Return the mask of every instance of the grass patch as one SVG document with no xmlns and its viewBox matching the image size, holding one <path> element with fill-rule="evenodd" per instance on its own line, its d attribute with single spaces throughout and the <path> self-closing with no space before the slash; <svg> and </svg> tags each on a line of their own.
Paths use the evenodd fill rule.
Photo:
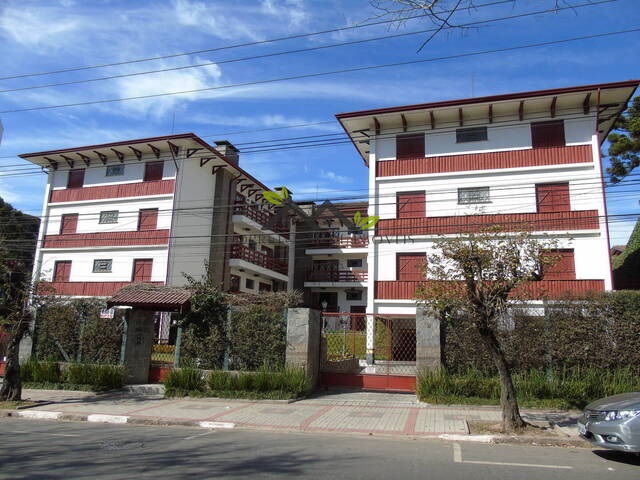
<svg viewBox="0 0 640 480">
<path fill-rule="evenodd" d="M 40 361 L 32 357 L 21 366 L 20 372 L 24 388 L 66 390 L 99 391 L 115 390 L 123 387 L 126 375 L 126 369 L 121 365 L 108 365 L 77 363 L 72 363 L 61 366 L 56 362 Z"/>
<path fill-rule="evenodd" d="M 55 383 L 51 382 L 23 382 L 23 388 L 28 389 L 58 390 L 85 391 L 96 391 L 92 385 L 84 384 L 79 384 L 63 383 L 59 382 Z"/>
<path fill-rule="evenodd" d="M 38 405 L 38 402 L 30 401 L 0 401 L 0 409 L 9 409 L 14 410 L 16 409 L 29 407 Z"/>
<path fill-rule="evenodd" d="M 171 391 L 172 392 L 205 392 L 206 386 L 203 371 L 191 366 L 185 366 L 179 369 L 171 369 L 165 378 L 163 383 L 167 392 Z M 176 397 L 180 395 L 172 395 Z"/>
<path fill-rule="evenodd" d="M 468 421 L 469 431 L 470 434 L 504 434 L 502 424 L 490 421 Z M 523 429 L 518 431 L 518 435 L 533 436 L 537 437 L 541 436 L 548 437 L 561 437 L 562 435 L 552 428 L 548 427 L 539 427 L 528 425 Z"/>
</svg>

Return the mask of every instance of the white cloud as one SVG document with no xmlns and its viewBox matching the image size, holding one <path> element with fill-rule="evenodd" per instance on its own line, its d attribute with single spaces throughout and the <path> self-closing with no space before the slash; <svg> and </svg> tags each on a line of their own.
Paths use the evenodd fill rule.
<svg viewBox="0 0 640 480">
<path fill-rule="evenodd" d="M 262 11 L 268 14 L 286 21 L 290 29 L 298 29 L 307 25 L 309 21 L 310 16 L 305 7 L 303 0 L 262 0 Z"/>
<path fill-rule="evenodd" d="M 247 22 L 247 16 L 230 16 L 224 12 L 222 4 L 214 4 L 203 2 L 188 0 L 174 0 L 173 4 L 175 17 L 178 23 L 184 26 L 192 27 L 204 32 L 209 35 L 225 39 L 230 39 L 245 38 L 253 40 L 257 40 L 261 38 L 255 29 L 251 28 L 250 22 Z"/>
<path fill-rule="evenodd" d="M 331 181 L 332 182 L 344 184 L 347 183 L 351 183 L 352 180 L 349 177 L 337 174 L 332 171 L 328 171 L 322 170 L 321 169 L 320 174 L 321 177 Z"/>
<path fill-rule="evenodd" d="M 20 44 L 30 47 L 50 47 L 71 33 L 79 30 L 82 24 L 78 18 L 73 16 L 60 16 L 55 8 L 37 8 L 32 6 L 24 7 L 6 6 L 0 10 L 0 31 L 5 36 Z"/>
</svg>

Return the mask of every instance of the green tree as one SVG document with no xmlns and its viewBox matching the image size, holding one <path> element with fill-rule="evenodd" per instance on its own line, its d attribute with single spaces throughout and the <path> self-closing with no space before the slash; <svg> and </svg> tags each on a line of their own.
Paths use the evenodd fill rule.
<svg viewBox="0 0 640 480">
<path fill-rule="evenodd" d="M 35 217 L 25 214 L 14 208 L 10 204 L 5 202 L 0 197 L 0 241 L 4 245 L 6 258 L 17 260 L 23 263 L 25 271 L 30 272 L 32 267 L 36 245 L 39 226 L 39 219 Z"/>
<path fill-rule="evenodd" d="M 610 158 L 610 167 L 606 170 L 611 176 L 611 183 L 618 183 L 633 170 L 640 165 L 640 96 L 636 96 L 633 100 L 631 107 L 623 114 L 619 116 L 614 125 L 613 131 L 607 138 L 610 143 L 608 150 L 608 155 Z"/>
<path fill-rule="evenodd" d="M 425 271 L 427 280 L 415 291 L 418 303 L 430 308 L 439 315 L 450 313 L 452 321 L 459 316 L 472 323 L 476 335 L 488 351 L 499 374 L 501 385 L 502 424 L 505 431 L 512 431 L 523 428 L 525 424 L 520 414 L 511 372 L 512 368 L 507 359 L 499 333 L 516 302 L 514 297 L 526 297 L 530 287 L 529 282 L 542 278 L 542 267 L 559 260 L 549 252 L 555 247 L 555 242 L 537 239 L 528 233 L 504 234 L 495 229 L 489 231 L 442 239 L 437 242 L 435 253 L 428 256 Z"/>
</svg>

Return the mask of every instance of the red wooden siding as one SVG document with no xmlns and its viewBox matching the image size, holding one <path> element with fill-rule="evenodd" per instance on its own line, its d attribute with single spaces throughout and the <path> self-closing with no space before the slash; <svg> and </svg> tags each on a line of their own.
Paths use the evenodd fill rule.
<svg viewBox="0 0 640 480">
<path fill-rule="evenodd" d="M 138 227 L 138 231 L 145 231 L 156 230 L 157 226 L 158 213 L 158 209 L 141 209 L 139 212 Z"/>
<path fill-rule="evenodd" d="M 547 252 L 549 253 L 547 254 L 557 259 L 553 264 L 548 265 L 543 268 L 543 278 L 546 280 L 573 280 L 576 278 L 574 253 L 574 249 L 560 249 Z"/>
<path fill-rule="evenodd" d="M 397 260 L 397 264 L 396 277 L 398 281 L 419 281 L 424 279 L 425 275 L 423 270 L 426 258 L 426 254 L 418 253 L 398 253 L 396 258 Z"/>
<path fill-rule="evenodd" d="M 138 232 L 137 231 L 109 232 L 60 235 L 45 235 L 43 248 L 68 248 L 102 246 L 118 246 L 141 245 L 164 245 L 168 244 L 169 236 L 169 229 Z"/>
<path fill-rule="evenodd" d="M 411 135 L 398 135 L 396 138 L 396 158 L 400 160 L 400 159 L 424 157 L 425 153 L 425 134 L 413 134 Z"/>
<path fill-rule="evenodd" d="M 537 210 L 540 213 L 555 212 L 562 212 L 571 210 L 570 202 L 569 183 L 567 182 L 561 183 L 536 184 L 536 190 Z"/>
<path fill-rule="evenodd" d="M 61 219 L 60 234 L 63 235 L 71 234 L 75 234 L 77 230 L 78 214 L 66 214 L 62 215 Z"/>
<path fill-rule="evenodd" d="M 534 149 L 538 148 L 561 147 L 565 145 L 565 139 L 564 122 L 560 119 L 559 121 L 537 122 L 531 124 L 531 129 L 532 145 Z"/>
<path fill-rule="evenodd" d="M 163 175 L 163 171 L 164 161 L 156 161 L 152 162 L 146 162 L 145 167 L 144 177 L 143 179 L 145 182 L 150 181 L 158 181 L 162 180 Z"/>
<path fill-rule="evenodd" d="M 604 280 L 544 280 L 536 282 L 531 282 L 526 289 L 527 293 L 525 297 L 541 298 L 545 296 L 549 298 L 560 298 L 566 295 L 573 294 L 582 294 L 593 291 L 604 291 Z M 375 281 L 375 299 L 393 299 L 412 300 L 418 285 L 423 282 L 418 281 Z"/>
<path fill-rule="evenodd" d="M 73 189 L 75 188 L 79 188 L 83 187 L 84 182 L 85 170 L 83 169 L 76 170 L 70 170 L 68 173 L 68 179 L 67 188 Z"/>
<path fill-rule="evenodd" d="M 543 213 L 496 214 L 461 216 L 429 217 L 410 219 L 396 219 L 380 220 L 376 227 L 376 235 L 380 236 L 389 235 L 436 235 L 477 232 L 489 226 L 497 225 L 503 227 L 504 231 L 555 231 L 576 230 L 599 229 L 599 219 L 597 210 L 586 210 L 582 211 L 575 211 Z"/>
<path fill-rule="evenodd" d="M 152 273 L 153 259 L 135 259 L 133 265 L 132 282 L 150 282 Z"/>
<path fill-rule="evenodd" d="M 123 287 L 132 283 L 130 282 L 55 282 L 41 282 L 38 286 L 38 294 L 45 294 L 52 293 L 62 295 L 87 296 L 110 296 Z M 157 285 L 163 285 L 165 282 L 145 282 Z"/>
<path fill-rule="evenodd" d="M 454 155 L 434 157 L 416 157 L 397 160 L 376 162 L 376 175 L 380 177 L 402 175 L 426 174 L 465 171 L 529 167 L 593 162 L 591 145 L 579 145 L 577 146 L 553 147 L 542 149 L 512 150 L 510 151 Z"/>
<path fill-rule="evenodd" d="M 53 277 L 54 281 L 59 282 L 68 282 L 70 278 L 71 267 L 72 261 L 56 261 L 54 265 L 54 272 Z"/>
<path fill-rule="evenodd" d="M 114 198 L 120 198 L 153 195 L 170 194 L 174 192 L 174 179 L 151 182 L 142 182 L 123 184 L 87 187 L 72 189 L 60 189 L 51 191 L 50 198 L 50 203 L 63 202 L 67 202 Z"/>
<path fill-rule="evenodd" d="M 405 192 L 397 194 L 397 218 L 414 218 L 425 217 L 426 213 L 425 204 L 425 191 L 421 192 Z"/>
</svg>

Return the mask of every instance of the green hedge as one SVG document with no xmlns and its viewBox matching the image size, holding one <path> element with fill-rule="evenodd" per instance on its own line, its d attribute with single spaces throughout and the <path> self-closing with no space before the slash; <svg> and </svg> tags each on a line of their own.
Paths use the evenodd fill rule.
<svg viewBox="0 0 640 480">
<path fill-rule="evenodd" d="M 127 370 L 121 365 L 106 365 L 74 363 L 60 365 L 57 361 L 40 361 L 32 356 L 28 361 L 21 365 L 21 378 L 27 388 L 70 389 L 103 391 L 123 388 Z"/>
</svg>

